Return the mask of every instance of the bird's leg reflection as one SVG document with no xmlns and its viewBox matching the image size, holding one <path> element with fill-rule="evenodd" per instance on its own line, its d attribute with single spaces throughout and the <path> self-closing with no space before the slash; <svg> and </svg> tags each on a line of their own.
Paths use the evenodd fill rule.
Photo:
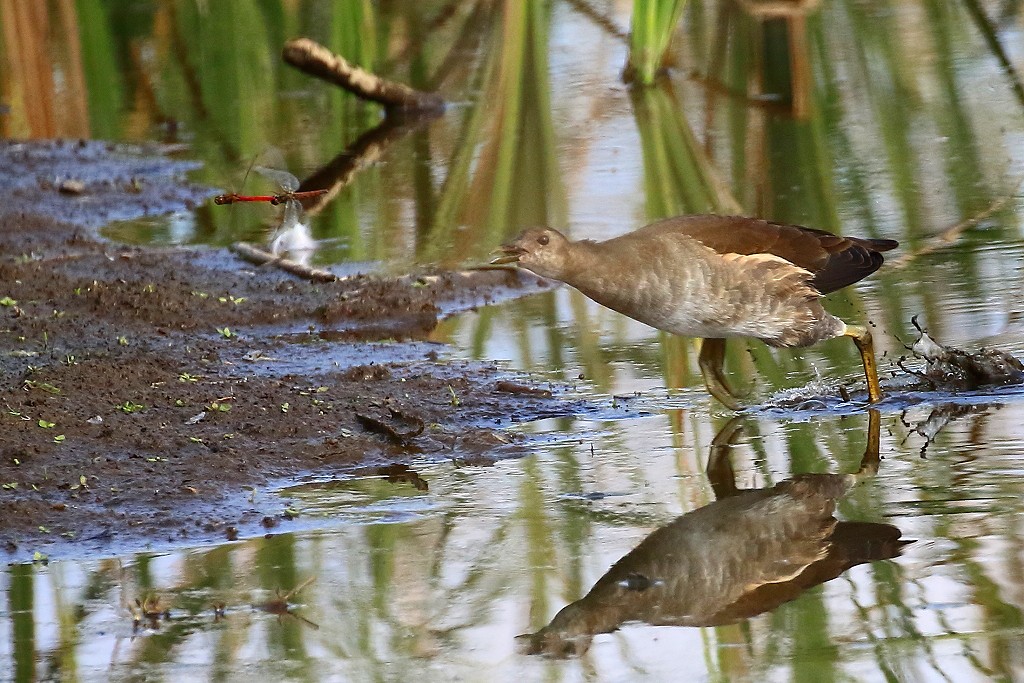
<svg viewBox="0 0 1024 683">
<path fill-rule="evenodd" d="M 735 416 L 722 427 L 713 439 L 710 447 L 706 472 L 717 500 L 743 492 L 736 486 L 735 473 L 731 458 L 731 451 L 742 429 L 744 416 Z M 877 474 L 880 463 L 880 412 L 874 409 L 869 409 L 866 447 L 858 471 L 850 476 L 858 481 L 872 477 Z"/>
<path fill-rule="evenodd" d="M 853 475 L 858 481 L 872 477 L 877 474 L 880 464 L 880 414 L 878 410 L 868 409 L 868 418 L 867 442 L 860 466 L 857 472 Z"/>
<path fill-rule="evenodd" d="M 744 417 L 740 416 L 735 416 L 726 423 L 719 431 L 714 438 L 709 449 L 709 457 L 706 472 L 713 490 L 717 499 L 722 499 L 740 492 L 736 485 L 735 474 L 730 455 L 732 448 L 742 429 Z"/>
<path fill-rule="evenodd" d="M 707 470 L 718 500 L 686 514 L 653 532 L 602 576 L 585 597 L 564 607 L 544 629 L 519 637 L 523 652 L 563 657 L 583 654 L 596 634 L 613 632 L 626 622 L 679 626 L 715 626 L 733 623 L 769 611 L 858 564 L 893 558 L 904 544 L 896 527 L 880 523 L 839 521 L 833 516 L 838 500 L 858 481 L 878 470 L 880 421 L 877 411 L 869 411 L 867 446 L 858 472 L 851 474 L 803 474 L 763 489 L 738 489 L 729 456 L 742 422 L 730 419 L 713 441 Z"/>
</svg>

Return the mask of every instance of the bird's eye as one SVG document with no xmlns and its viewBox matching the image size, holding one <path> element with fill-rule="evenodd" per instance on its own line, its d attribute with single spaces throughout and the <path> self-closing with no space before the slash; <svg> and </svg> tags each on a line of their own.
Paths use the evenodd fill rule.
<svg viewBox="0 0 1024 683">
<path fill-rule="evenodd" d="M 540 245 L 544 246 L 548 245 L 550 241 L 550 237 L 546 234 L 543 234 L 538 237 L 537 241 Z"/>
</svg>

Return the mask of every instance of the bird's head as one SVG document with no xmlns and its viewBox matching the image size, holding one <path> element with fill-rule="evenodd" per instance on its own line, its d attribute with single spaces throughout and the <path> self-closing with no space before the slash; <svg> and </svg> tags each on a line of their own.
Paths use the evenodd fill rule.
<svg viewBox="0 0 1024 683">
<path fill-rule="evenodd" d="M 571 243 L 566 237 L 556 230 L 546 227 L 537 227 L 526 230 L 513 240 L 496 249 L 497 256 L 490 261 L 491 264 L 501 264 L 514 263 L 543 277 L 558 279 L 564 269 Z"/>
</svg>

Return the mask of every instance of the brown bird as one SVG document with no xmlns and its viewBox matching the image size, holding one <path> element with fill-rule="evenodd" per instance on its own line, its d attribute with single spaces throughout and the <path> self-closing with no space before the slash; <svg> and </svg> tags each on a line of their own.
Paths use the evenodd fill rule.
<svg viewBox="0 0 1024 683">
<path fill-rule="evenodd" d="M 725 405 L 737 411 L 738 403 L 723 374 L 725 339 L 732 337 L 754 337 L 774 347 L 802 347 L 840 336 L 852 337 L 861 355 L 871 403 L 882 399 L 870 331 L 864 326 L 848 325 L 822 308 L 821 297 L 858 281 L 877 270 L 884 262 L 881 253 L 899 246 L 894 240 L 842 237 L 821 230 L 738 216 L 695 215 L 663 219 L 627 234 L 601 242 L 587 240 L 571 241 L 551 227 L 532 228 L 499 249 L 500 253 L 491 263 L 514 263 L 541 276 L 567 283 L 602 305 L 651 326 L 678 335 L 704 338 L 698 360 L 708 391 Z"/>
</svg>

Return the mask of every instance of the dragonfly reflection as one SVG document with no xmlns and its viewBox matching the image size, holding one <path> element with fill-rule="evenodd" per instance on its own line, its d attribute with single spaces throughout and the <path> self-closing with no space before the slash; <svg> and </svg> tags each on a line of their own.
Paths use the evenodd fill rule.
<svg viewBox="0 0 1024 683">
<path fill-rule="evenodd" d="M 870 410 L 867 450 L 856 474 L 802 474 L 765 489 L 737 490 L 729 454 L 743 422 L 734 417 L 713 440 L 707 471 L 718 500 L 686 514 L 654 532 L 608 570 L 585 597 L 563 608 L 545 628 L 519 637 L 524 652 L 565 657 L 584 653 L 595 634 L 612 632 L 627 622 L 645 622 L 652 625 L 713 626 L 728 624 L 769 611 L 814 586 L 829 581 L 855 565 L 895 557 L 905 543 L 897 527 L 881 523 L 837 521 L 833 515 L 838 500 L 860 479 L 877 473 L 879 461 L 879 414 Z"/>
</svg>

